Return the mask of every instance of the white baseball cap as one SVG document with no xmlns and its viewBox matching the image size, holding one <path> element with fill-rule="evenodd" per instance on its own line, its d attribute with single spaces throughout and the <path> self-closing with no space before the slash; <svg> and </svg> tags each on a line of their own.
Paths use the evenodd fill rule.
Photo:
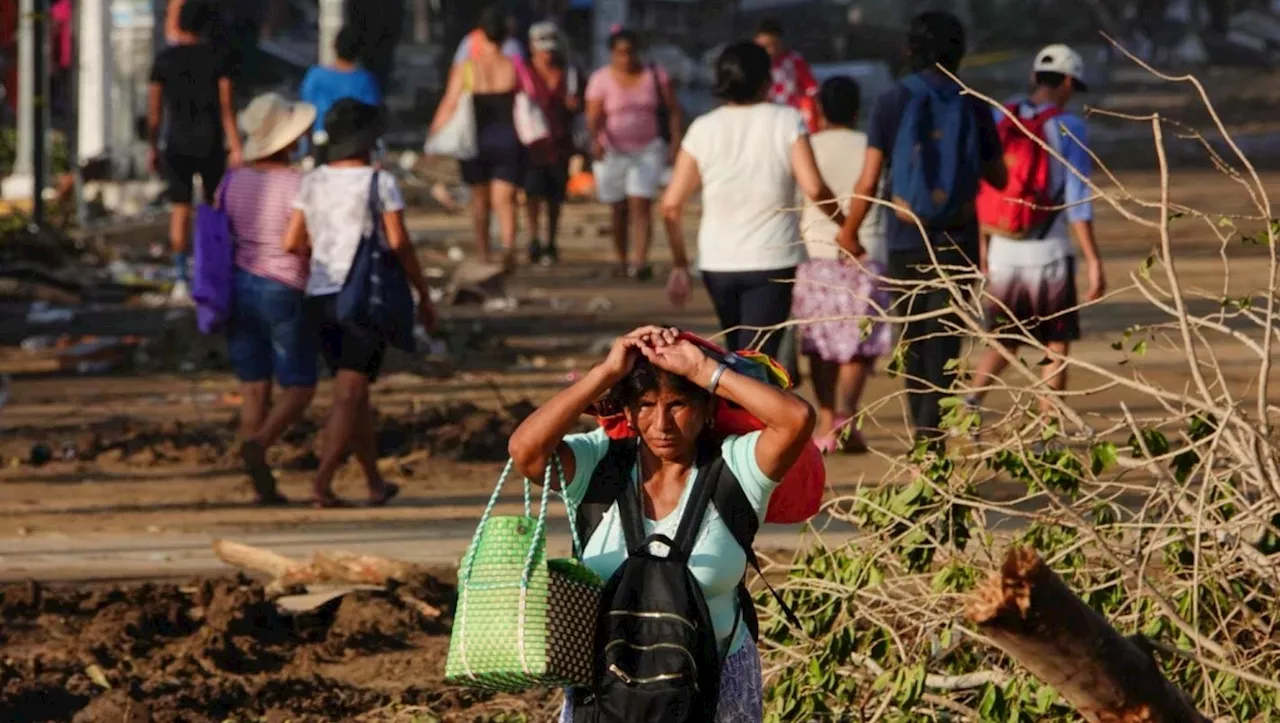
<svg viewBox="0 0 1280 723">
<path fill-rule="evenodd" d="M 1088 90 L 1088 86 L 1084 68 L 1084 62 L 1080 54 L 1070 47 L 1064 44 L 1053 44 L 1044 48 L 1037 54 L 1034 64 L 1033 73 L 1050 72 L 1070 77 L 1075 81 L 1074 85 L 1077 90 L 1084 92 Z"/>
</svg>

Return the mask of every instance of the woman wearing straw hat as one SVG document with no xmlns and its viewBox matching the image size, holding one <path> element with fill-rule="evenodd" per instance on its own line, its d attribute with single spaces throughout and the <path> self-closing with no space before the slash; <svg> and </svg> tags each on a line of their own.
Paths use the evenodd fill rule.
<svg viewBox="0 0 1280 723">
<path fill-rule="evenodd" d="M 304 313 L 304 294 L 309 274 L 308 260 L 285 252 L 281 243 L 288 228 L 302 180 L 302 172 L 291 166 L 290 155 L 317 118 L 314 105 L 291 102 L 270 92 L 255 99 L 239 116 L 239 125 L 246 137 L 242 153 L 246 165 L 225 177 L 217 197 L 229 218 L 235 245 L 235 272 L 233 310 L 227 333 L 230 360 L 242 387 L 243 403 L 240 422 L 241 456 L 253 482 L 258 504 L 277 505 L 288 502 L 276 489 L 276 481 L 265 459 L 265 451 L 302 415 L 312 399 L 317 381 L 317 341 Z M 282 388 L 273 401 L 273 380 Z"/>
</svg>

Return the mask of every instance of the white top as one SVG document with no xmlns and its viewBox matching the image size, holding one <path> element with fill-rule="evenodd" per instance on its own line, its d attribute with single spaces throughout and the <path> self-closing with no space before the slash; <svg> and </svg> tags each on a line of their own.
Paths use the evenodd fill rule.
<svg viewBox="0 0 1280 723">
<path fill-rule="evenodd" d="M 766 102 L 747 106 L 723 106 L 694 120 L 681 146 L 697 163 L 702 183 L 703 208 L 698 239 L 698 267 L 705 271 L 737 272 L 782 269 L 796 266 L 807 258 L 800 237 L 795 200 L 796 186 L 792 171 L 792 150 L 796 141 L 807 133 L 805 123 L 798 109 Z"/>
<path fill-rule="evenodd" d="M 819 170 L 824 181 L 840 201 L 841 210 L 847 214 L 850 205 L 848 197 L 863 172 L 868 144 L 866 133 L 842 128 L 832 128 L 812 135 L 811 142 Z M 801 218 L 801 231 L 809 259 L 837 259 L 842 255 L 835 240 L 840 229 L 830 218 L 830 205 L 820 208 L 803 199 L 804 209 Z M 869 258 L 883 264 L 887 263 L 887 250 L 879 224 L 878 208 L 873 207 L 859 230 L 859 239 Z"/>
<path fill-rule="evenodd" d="M 311 269 L 305 293 L 309 296 L 320 296 L 338 293 L 344 284 L 361 239 L 373 231 L 372 218 L 368 208 L 370 182 L 374 169 L 370 167 L 336 167 L 325 165 L 307 174 L 303 179 L 294 207 L 304 213 L 311 246 Z M 406 207 L 394 175 L 380 171 L 378 181 L 379 194 L 383 212 L 401 211 Z"/>
</svg>

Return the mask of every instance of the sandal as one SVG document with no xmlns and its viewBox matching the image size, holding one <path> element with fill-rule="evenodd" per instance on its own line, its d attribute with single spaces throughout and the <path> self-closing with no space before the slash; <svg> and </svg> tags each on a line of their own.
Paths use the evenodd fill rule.
<svg viewBox="0 0 1280 723">
<path fill-rule="evenodd" d="M 260 443 L 250 440 L 242 443 L 240 449 L 240 456 L 246 472 L 250 477 L 257 504 L 264 504 L 279 503 L 283 498 L 277 490 L 277 481 L 271 469 L 266 460 L 266 450 Z"/>
<path fill-rule="evenodd" d="M 288 498 L 278 492 L 272 492 L 268 494 L 256 496 L 254 500 L 254 505 L 261 507 L 282 507 L 287 506 L 291 503 Z"/>
<path fill-rule="evenodd" d="M 384 482 L 381 495 L 371 498 L 368 503 L 368 507 L 383 507 L 393 499 L 400 493 L 400 486 L 391 482 Z"/>
</svg>

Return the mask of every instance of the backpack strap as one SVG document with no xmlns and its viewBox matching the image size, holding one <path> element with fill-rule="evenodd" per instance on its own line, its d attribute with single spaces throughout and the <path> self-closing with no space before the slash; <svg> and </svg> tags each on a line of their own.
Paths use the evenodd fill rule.
<svg viewBox="0 0 1280 723">
<path fill-rule="evenodd" d="M 708 441 L 699 444 L 697 455 L 698 472 L 695 478 L 690 500 L 683 514 L 674 539 L 674 553 L 680 555 L 686 561 L 690 559 L 707 511 L 711 504 L 714 493 L 720 479 L 725 477 L 726 466 L 718 444 Z"/>
<path fill-rule="evenodd" d="M 1063 210 L 1062 206 L 1065 202 L 1066 178 L 1064 169 L 1063 189 L 1054 200 L 1054 208 L 1037 227 L 1028 234 L 1028 238 L 1043 240 L 1052 229 Z M 1049 122 L 1062 115 L 1063 110 L 1055 105 L 1039 113 L 1032 118 L 1022 122 L 1028 131 L 1033 133 L 1044 139 L 1046 143 L 1050 142 L 1045 129 Z M 1055 159 L 1047 151 L 1039 155 L 1046 163 L 1052 163 Z M 1019 112 L 1022 104 L 1017 104 L 1015 113 Z"/>
<path fill-rule="evenodd" d="M 609 450 L 593 472 L 584 497 L 577 507 L 574 524 L 578 531 L 580 543 L 584 549 L 598 527 L 609 509 L 622 498 L 630 483 L 630 472 L 636 463 L 639 441 L 629 438 L 610 441 Z M 579 557 L 584 551 L 578 550 Z"/>
<path fill-rule="evenodd" d="M 798 630 L 802 627 L 795 613 L 770 584 L 765 577 L 753 548 L 754 539 L 759 529 L 759 519 L 735 476 L 731 474 L 720 474 L 716 482 L 712 497 L 718 513 L 745 554 L 748 563 L 756 572 L 778 604 L 790 625 Z M 754 640 L 759 639 L 759 624 L 753 600 L 747 587 L 745 573 L 738 590 L 741 614 Z"/>
</svg>

